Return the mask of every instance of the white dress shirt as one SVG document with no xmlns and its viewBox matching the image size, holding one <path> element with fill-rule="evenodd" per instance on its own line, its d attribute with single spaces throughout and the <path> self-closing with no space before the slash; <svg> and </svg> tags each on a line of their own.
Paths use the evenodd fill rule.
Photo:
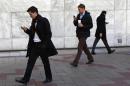
<svg viewBox="0 0 130 86">
<path fill-rule="evenodd" d="M 35 31 L 34 40 L 33 38 L 34 42 L 41 42 L 41 41 L 37 33 Z M 35 24 L 35 28 L 38 29 L 36 28 L 37 24 L 37 21 Z"/>
<path fill-rule="evenodd" d="M 82 19 L 85 14 L 85 13 L 84 11 L 81 15 L 80 13 L 80 21 Z"/>
</svg>

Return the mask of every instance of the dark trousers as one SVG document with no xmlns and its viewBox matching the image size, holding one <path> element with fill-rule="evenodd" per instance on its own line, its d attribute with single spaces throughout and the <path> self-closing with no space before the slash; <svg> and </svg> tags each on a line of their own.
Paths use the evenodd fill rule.
<svg viewBox="0 0 130 86">
<path fill-rule="evenodd" d="M 28 82 L 30 79 L 32 72 L 34 66 L 38 57 L 40 56 L 41 59 L 44 65 L 45 72 L 46 78 L 47 79 L 52 79 L 52 73 L 51 72 L 49 60 L 47 56 L 43 56 L 42 53 L 41 47 L 40 49 L 38 45 L 34 45 L 33 49 L 32 50 L 31 55 L 29 57 L 26 69 L 24 76 L 24 78 L 23 79 Z"/>
<path fill-rule="evenodd" d="M 79 61 L 83 50 L 87 56 L 88 60 L 91 60 L 89 61 L 93 60 L 93 57 L 90 52 L 86 43 L 86 38 L 81 37 L 83 38 L 78 38 L 79 41 L 78 46 L 78 50 L 75 60 L 74 58 L 74 63 L 77 64 L 78 64 Z"/>
<path fill-rule="evenodd" d="M 106 47 L 108 52 L 111 52 L 111 49 L 108 44 L 106 37 L 103 37 L 101 38 L 105 46 Z M 96 52 L 95 51 L 96 46 L 100 39 L 100 38 L 95 38 L 94 44 L 93 45 L 92 52 Z"/>
</svg>

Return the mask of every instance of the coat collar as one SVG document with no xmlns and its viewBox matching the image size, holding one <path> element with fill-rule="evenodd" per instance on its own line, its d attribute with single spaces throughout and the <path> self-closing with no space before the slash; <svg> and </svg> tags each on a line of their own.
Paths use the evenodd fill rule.
<svg viewBox="0 0 130 86">
<path fill-rule="evenodd" d="M 87 11 L 85 11 L 83 15 L 82 20 L 87 14 L 91 14 Z M 80 18 L 80 14 L 79 13 L 78 18 Z"/>
<path fill-rule="evenodd" d="M 34 22 L 39 21 L 42 17 L 42 16 L 38 14 L 36 18 L 32 20 Z"/>
</svg>

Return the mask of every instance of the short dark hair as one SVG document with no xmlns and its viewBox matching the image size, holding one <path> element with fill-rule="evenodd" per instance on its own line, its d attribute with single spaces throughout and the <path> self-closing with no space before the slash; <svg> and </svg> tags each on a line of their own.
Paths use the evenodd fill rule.
<svg viewBox="0 0 130 86">
<path fill-rule="evenodd" d="M 78 8 L 84 8 L 85 10 L 85 5 L 84 4 L 80 4 L 79 3 Z"/>
<path fill-rule="evenodd" d="M 105 14 L 108 12 L 104 10 L 103 9 L 102 13 Z"/>
<path fill-rule="evenodd" d="M 34 13 L 34 12 L 38 13 L 38 9 L 34 6 L 30 6 L 32 7 L 28 8 L 27 12 L 31 12 Z"/>
</svg>

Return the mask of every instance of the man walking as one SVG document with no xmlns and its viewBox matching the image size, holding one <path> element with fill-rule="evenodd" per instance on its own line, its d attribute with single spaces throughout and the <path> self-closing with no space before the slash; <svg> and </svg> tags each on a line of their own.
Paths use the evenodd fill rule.
<svg viewBox="0 0 130 86">
<path fill-rule="evenodd" d="M 96 46 L 99 40 L 102 39 L 102 40 L 105 45 L 107 49 L 109 55 L 110 54 L 112 53 L 116 50 L 111 50 L 111 49 L 108 44 L 106 34 L 106 24 L 109 24 L 105 21 L 106 11 L 102 11 L 100 15 L 97 19 L 97 28 L 95 36 L 96 37 L 93 45 L 92 52 L 90 53 L 95 54 L 96 54 L 95 51 Z"/>
<path fill-rule="evenodd" d="M 86 39 L 87 41 L 87 39 L 90 35 L 90 30 L 93 26 L 92 19 L 89 12 L 85 10 L 85 5 L 84 4 L 80 4 L 78 7 L 79 13 L 76 18 L 75 16 L 74 19 L 74 25 L 77 27 L 76 30 L 77 37 L 79 41 L 78 46 L 78 51 L 76 56 L 74 60 L 71 64 L 72 66 L 77 67 L 78 65 L 78 63 L 80 59 L 82 52 L 83 50 L 87 56 L 87 57 L 89 61 L 85 64 L 90 64 L 94 62 L 93 57 L 90 52 L 87 46 Z"/>
<path fill-rule="evenodd" d="M 25 27 L 21 27 L 24 31 L 26 33 L 29 35 L 29 40 L 27 53 L 27 57 L 29 57 L 26 69 L 24 76 L 24 77 L 17 79 L 15 80 L 20 83 L 27 84 L 29 82 L 33 68 L 38 57 L 40 56 L 41 59 L 44 65 L 45 72 L 46 78 L 44 82 L 44 83 L 48 83 L 52 81 L 52 76 L 49 60 L 49 58 L 47 57 L 52 56 L 58 54 L 51 40 L 52 34 L 50 26 L 48 19 L 43 17 L 40 14 L 39 16 L 38 9 L 36 7 L 32 6 L 33 7 L 30 7 L 27 11 L 32 19 L 32 21 L 30 29 L 29 29 Z"/>
</svg>

